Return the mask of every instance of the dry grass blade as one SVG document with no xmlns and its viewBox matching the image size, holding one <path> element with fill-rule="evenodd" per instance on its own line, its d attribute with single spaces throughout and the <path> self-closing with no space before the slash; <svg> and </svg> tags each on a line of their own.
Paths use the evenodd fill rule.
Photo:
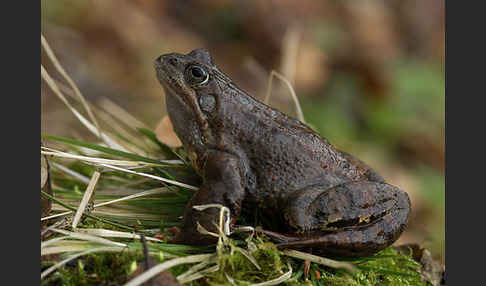
<svg viewBox="0 0 486 286">
<path fill-rule="evenodd" d="M 93 195 L 95 188 L 96 185 L 101 174 L 97 171 L 95 171 L 89 183 L 77 210 L 74 216 L 72 223 L 72 229 L 76 229 L 77 225 L 79 222 L 87 206 Z"/>
<path fill-rule="evenodd" d="M 59 242 L 60 241 L 65 240 L 70 237 L 66 236 L 61 236 L 63 237 L 58 237 L 51 239 L 47 241 L 41 241 L 41 249 L 45 248 L 51 245 Z"/>
<path fill-rule="evenodd" d="M 303 112 L 301 108 L 300 103 L 293 88 L 291 84 L 285 77 L 274 70 L 272 70 L 270 74 L 267 86 L 267 90 L 264 101 L 265 104 L 269 104 L 268 103 L 271 93 L 273 82 L 273 77 L 276 77 L 286 84 L 290 92 L 292 98 L 295 104 L 296 108 L 297 115 L 297 119 L 304 123 L 305 123 Z"/>
<path fill-rule="evenodd" d="M 133 153 L 144 156 L 149 153 L 154 152 L 156 147 L 153 143 L 149 141 L 143 141 L 146 138 L 135 135 L 128 131 L 126 127 L 121 124 L 114 119 L 112 115 L 108 113 L 103 110 L 98 110 L 97 115 L 117 134 L 123 137 L 125 141 L 131 142 L 128 144 L 122 144 L 126 149 Z M 152 143 L 152 147 L 148 144 Z"/>
<path fill-rule="evenodd" d="M 87 129 L 94 134 L 99 137 L 109 146 L 115 149 L 121 150 L 126 152 L 126 149 L 112 139 L 101 131 L 95 126 L 94 126 L 69 103 L 56 84 L 52 78 L 41 64 L 41 76 L 51 89 L 57 97 L 58 96 L 61 100 Z"/>
<path fill-rule="evenodd" d="M 99 165 L 107 168 L 125 172 L 133 174 L 150 178 L 168 183 L 188 189 L 196 191 L 200 189 L 199 188 L 186 184 L 178 182 L 173 180 L 167 179 L 157 176 L 145 173 L 137 172 L 130 170 L 122 168 L 107 164 L 99 164 Z"/>
<path fill-rule="evenodd" d="M 287 28 L 282 43 L 282 47 L 281 68 L 279 68 L 292 85 L 294 84 L 296 67 L 296 63 L 299 43 L 300 43 L 301 33 L 299 29 L 298 29 L 296 25 L 292 25 Z"/>
<path fill-rule="evenodd" d="M 170 192 L 169 190 L 163 187 L 161 188 L 157 188 L 144 191 L 134 194 L 123 197 L 105 202 L 99 203 L 94 205 L 95 208 L 98 207 L 104 206 L 118 202 L 136 198 L 144 196 L 146 196 L 154 194 L 160 194 Z"/>
<path fill-rule="evenodd" d="M 87 177 L 64 166 L 56 162 L 52 162 L 51 165 L 55 168 L 78 180 L 83 183 L 88 184 L 90 181 L 91 180 Z"/>
<path fill-rule="evenodd" d="M 219 265 L 215 265 L 211 267 L 210 267 L 199 272 L 183 278 L 179 280 L 179 282 L 185 284 L 192 281 L 205 277 L 208 273 L 215 272 L 219 270 Z"/>
<path fill-rule="evenodd" d="M 150 141 L 144 141 L 143 139 L 133 135 L 124 128 L 119 122 L 123 123 L 134 131 L 138 132 L 134 126 L 130 126 L 124 118 L 120 118 L 109 112 L 105 111 L 105 109 L 98 108 L 88 102 L 87 103 L 91 109 L 101 120 L 103 122 L 112 128 L 116 133 L 125 138 L 130 143 L 125 145 L 122 141 L 118 142 L 123 145 L 123 147 L 138 155 L 142 155 L 146 153 L 145 149 L 148 148 L 150 149 Z M 78 98 L 74 92 L 68 87 L 61 82 L 54 80 L 56 84 L 63 93 L 69 96 L 74 99 Z M 134 117 L 127 113 L 126 115 L 130 117 Z"/>
<path fill-rule="evenodd" d="M 86 249 L 90 247 L 86 245 L 64 245 L 60 246 L 56 246 L 46 247 L 42 249 L 41 250 L 41 256 L 45 256 L 50 255 L 63 253 L 70 252 L 72 253 L 86 250 Z"/>
<path fill-rule="evenodd" d="M 253 256 L 247 251 L 246 250 L 236 246 L 233 246 L 233 249 L 239 252 L 244 256 L 259 270 L 261 270 L 261 267 Z"/>
<path fill-rule="evenodd" d="M 231 234 L 229 225 L 230 219 L 230 210 L 226 207 L 220 204 L 207 204 L 203 205 L 196 205 L 192 207 L 198 211 L 202 211 L 208 208 L 220 208 L 219 226 L 218 229 L 220 229 L 222 234 L 226 235 L 230 235 Z M 219 235 L 215 234 L 213 234 L 217 236 Z M 226 218 L 225 220 L 225 216 L 226 214 Z"/>
<path fill-rule="evenodd" d="M 82 233 L 83 233 L 95 236 L 105 237 L 118 238 L 137 239 L 141 239 L 141 236 L 137 234 L 133 233 L 124 232 L 105 229 L 98 229 L 100 228 L 92 229 L 88 229 L 82 228 L 84 229 L 77 229 L 77 232 Z M 162 240 L 156 238 L 144 236 L 147 241 L 162 242 Z"/>
<path fill-rule="evenodd" d="M 86 110 L 89 116 L 95 125 L 98 132 L 98 136 L 101 137 L 101 130 L 97 121 L 89 106 L 78 88 L 74 82 L 64 69 L 57 59 L 57 58 L 46 40 L 41 33 L 41 44 L 44 50 L 58 72 L 59 72 L 72 88 Z"/>
<path fill-rule="evenodd" d="M 127 282 L 124 286 L 137 286 L 147 281 L 161 272 L 171 268 L 177 265 L 183 264 L 187 264 L 200 262 L 208 259 L 215 254 L 198 254 L 194 255 L 172 259 L 157 265 L 144 272 L 138 276 L 131 280 Z"/>
<path fill-rule="evenodd" d="M 106 164 L 124 166 L 128 167 L 145 166 L 157 166 L 158 164 L 151 163 L 139 161 L 116 160 L 111 159 L 107 159 L 77 155 L 55 150 L 53 151 L 41 151 L 41 154 L 52 156 L 60 157 L 69 159 L 73 159 L 97 164 Z M 47 148 L 43 148 L 47 150 Z"/>
<path fill-rule="evenodd" d="M 218 234 L 210 232 L 197 222 L 197 231 L 201 233 L 206 235 L 210 235 L 218 238 L 216 249 L 217 251 L 218 257 L 222 257 L 223 250 L 223 246 L 228 243 L 227 236 L 231 234 L 229 226 L 230 218 L 230 210 L 226 207 L 220 204 L 207 204 L 203 205 L 192 206 L 195 210 L 201 211 L 206 209 L 215 207 L 220 209 L 219 224 L 213 223 L 218 229 Z"/>
<path fill-rule="evenodd" d="M 76 239 L 98 243 L 110 246 L 126 247 L 127 246 L 125 243 L 117 242 L 106 239 L 96 236 L 88 234 L 77 232 L 73 232 L 60 229 L 55 229 L 55 228 L 51 230 L 54 231 L 70 237 Z"/>
<path fill-rule="evenodd" d="M 109 112 L 112 115 L 127 125 L 134 129 L 141 127 L 148 129 L 150 129 L 148 126 L 133 116 L 128 112 L 124 109 L 112 101 L 107 98 L 101 98 L 99 104 L 102 108 Z"/>
<path fill-rule="evenodd" d="M 197 264 L 193 266 L 183 273 L 176 277 L 176 279 L 180 281 L 181 283 L 185 283 L 189 282 L 188 279 L 198 274 L 200 274 L 201 270 L 208 266 L 212 264 L 217 263 L 217 256 L 213 256 L 212 258 L 201 262 L 202 263 Z M 219 270 L 219 267 L 217 264 L 218 268 Z M 207 270 L 202 270 L 204 271 L 208 270 L 206 269 Z"/>
<path fill-rule="evenodd" d="M 307 253 L 302 252 L 294 250 L 287 249 L 282 251 L 284 255 L 299 259 L 306 260 L 316 263 L 334 268 L 340 268 L 345 269 L 352 273 L 356 271 L 356 267 L 352 264 L 347 262 L 338 261 L 329 259 Z"/>
</svg>

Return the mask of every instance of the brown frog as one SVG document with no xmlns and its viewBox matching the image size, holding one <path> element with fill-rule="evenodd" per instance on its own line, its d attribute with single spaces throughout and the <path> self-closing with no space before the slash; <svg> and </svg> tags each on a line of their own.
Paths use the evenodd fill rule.
<svg viewBox="0 0 486 286">
<path fill-rule="evenodd" d="M 410 201 L 406 192 L 385 182 L 383 178 L 363 162 L 336 148 L 306 125 L 260 102 L 243 91 L 216 67 L 208 51 L 204 49 L 197 49 L 186 55 L 175 53 L 162 55 L 155 60 L 157 78 L 165 89 L 167 109 L 175 130 L 190 158 L 192 166 L 203 179 L 203 185 L 194 195 L 185 209 L 183 225 L 173 242 L 189 244 L 212 244 L 216 238 L 197 232 L 197 222 L 207 229 L 216 233 L 215 224 L 219 219 L 219 210 L 214 208 L 198 211 L 192 206 L 213 203 L 222 204 L 230 209 L 234 222 L 243 209 L 251 211 L 256 210 L 279 222 L 279 229 L 269 229 L 264 232 L 274 240 L 280 248 L 310 249 L 315 253 L 343 256 L 368 256 L 392 244 L 402 233 L 407 223 L 410 211 Z"/>
</svg>

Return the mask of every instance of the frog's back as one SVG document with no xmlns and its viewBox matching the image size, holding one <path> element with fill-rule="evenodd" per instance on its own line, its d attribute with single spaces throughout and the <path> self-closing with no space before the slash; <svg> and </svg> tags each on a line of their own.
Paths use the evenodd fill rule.
<svg viewBox="0 0 486 286">
<path fill-rule="evenodd" d="M 255 193 L 256 198 L 269 200 L 285 197 L 295 191 L 311 185 L 319 185 L 330 187 L 349 181 L 358 180 L 362 175 L 363 171 L 349 161 L 343 153 L 332 146 L 329 142 L 303 123 L 280 112 L 262 103 L 241 91 L 230 89 L 233 94 L 225 105 L 224 114 L 225 122 L 220 122 L 224 125 L 223 129 L 232 131 L 223 138 L 225 145 L 238 149 L 237 153 L 244 157 L 248 163 L 249 171 L 254 178 L 254 189 L 250 191 Z"/>
</svg>

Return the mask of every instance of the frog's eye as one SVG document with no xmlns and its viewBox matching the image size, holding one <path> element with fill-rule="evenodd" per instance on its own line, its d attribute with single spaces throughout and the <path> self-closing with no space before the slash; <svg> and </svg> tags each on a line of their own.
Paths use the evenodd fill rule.
<svg viewBox="0 0 486 286">
<path fill-rule="evenodd" d="M 185 76 L 186 80 L 190 85 L 195 86 L 199 86 L 205 84 L 209 79 L 209 75 L 208 73 L 203 67 L 195 65 L 191 65 L 186 69 Z"/>
</svg>

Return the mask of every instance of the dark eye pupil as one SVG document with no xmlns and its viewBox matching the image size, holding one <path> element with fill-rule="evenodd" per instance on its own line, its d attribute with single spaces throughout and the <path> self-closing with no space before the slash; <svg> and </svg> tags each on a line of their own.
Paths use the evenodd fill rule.
<svg viewBox="0 0 486 286">
<path fill-rule="evenodd" d="M 196 78 L 199 78 L 204 76 L 204 72 L 201 68 L 197 67 L 193 67 L 191 70 L 192 75 Z"/>
<path fill-rule="evenodd" d="M 197 86 L 201 85 L 205 83 L 209 80 L 209 75 L 207 71 L 202 67 L 195 65 L 194 66 L 190 66 L 185 70 L 184 75 L 186 81 L 189 85 L 193 86 Z"/>
</svg>

